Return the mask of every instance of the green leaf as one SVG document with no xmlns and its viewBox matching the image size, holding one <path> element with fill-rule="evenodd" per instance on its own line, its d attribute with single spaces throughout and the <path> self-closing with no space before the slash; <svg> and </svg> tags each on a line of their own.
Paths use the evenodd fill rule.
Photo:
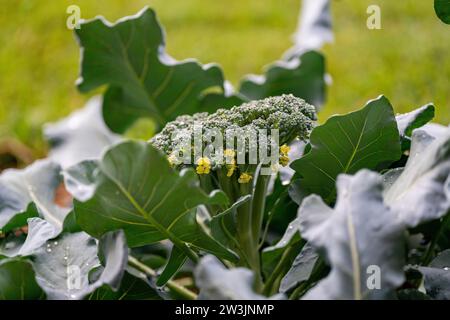
<svg viewBox="0 0 450 320">
<path fill-rule="evenodd" d="M 53 225 L 47 221 L 40 218 L 34 217 L 27 220 L 28 228 L 28 233 L 26 238 L 24 242 L 16 241 L 12 241 L 5 244 L 5 248 L 0 250 L 1 254 L 9 257 L 20 256 L 27 256 L 33 253 L 38 249 L 50 239 L 55 238 L 61 231 Z"/>
<path fill-rule="evenodd" d="M 158 293 L 155 289 L 151 287 L 145 278 L 138 277 L 133 275 L 128 272 L 125 272 L 124 276 L 123 276 L 119 290 L 114 291 L 108 286 L 103 286 L 91 294 L 85 299 L 89 300 L 162 300 Z"/>
<path fill-rule="evenodd" d="M 219 242 L 227 246 L 233 246 L 236 242 L 236 213 L 237 215 L 236 209 L 251 200 L 252 196 L 250 195 L 245 195 L 236 200 L 237 201 L 228 208 L 214 216 L 207 222 L 210 229 L 212 237 Z"/>
<path fill-rule="evenodd" d="M 383 202 L 382 193 L 382 180 L 380 175 L 366 170 L 361 170 L 354 176 L 340 175 L 337 180 L 338 199 L 334 209 L 320 210 L 327 207 L 317 195 L 311 195 L 304 200 L 299 210 L 299 216 L 301 220 L 301 233 L 313 247 L 325 253 L 326 259 L 331 267 L 330 273 L 305 295 L 305 299 L 365 299 L 378 298 L 390 290 L 395 289 L 403 283 L 404 277 L 403 267 L 405 263 L 405 240 L 404 236 L 405 228 L 402 224 Z M 377 277 L 379 286 L 377 289 Z"/>
<path fill-rule="evenodd" d="M 300 178 L 301 179 L 296 179 L 291 182 L 288 188 L 288 193 L 291 199 L 298 205 L 300 205 L 304 198 L 310 194 L 310 193 L 305 190 L 302 179 Z"/>
<path fill-rule="evenodd" d="M 15 258 L 13 259 L 0 259 L 0 300 L 33 300 L 45 298 L 45 294 L 41 289 L 36 282 L 34 272 L 31 264 L 29 261 L 22 259 Z"/>
<path fill-rule="evenodd" d="M 450 24 L 450 0 L 434 0 L 434 8 L 436 13 L 440 20 L 447 24 Z"/>
<path fill-rule="evenodd" d="M 171 168 L 165 156 L 148 143 L 128 141 L 117 145 L 108 150 L 101 161 L 97 163 L 83 163 L 67 170 L 65 174 L 69 191 L 78 199 L 74 204 L 77 223 L 85 231 L 97 238 L 111 230 L 124 229 L 129 246 L 135 247 L 153 243 L 169 238 L 177 247 L 189 255 L 191 251 L 188 246 L 211 252 L 225 259 L 236 261 L 236 256 L 210 237 L 196 221 L 196 206 L 203 204 L 225 204 L 226 196 L 221 192 L 215 191 L 208 195 L 203 192 L 199 185 L 197 175 L 191 170 L 184 170 L 180 173 Z M 79 174 L 87 169 L 92 170 L 86 175 Z M 80 199 L 78 190 L 86 190 Z"/>
<path fill-rule="evenodd" d="M 309 279 L 317 262 L 319 257 L 315 250 L 307 243 L 295 259 L 290 269 L 283 278 L 280 284 L 280 292 L 284 293 L 290 290 L 296 286 L 300 283 Z"/>
<path fill-rule="evenodd" d="M 397 124 L 400 136 L 402 140 L 402 149 L 405 150 L 409 149 L 411 140 L 410 138 L 414 129 L 418 128 L 423 126 L 433 119 L 435 114 L 435 108 L 433 104 L 427 104 L 409 113 L 403 114 L 396 116 Z"/>
<path fill-rule="evenodd" d="M 399 132 L 401 137 L 408 136 L 406 137 L 411 137 L 413 130 L 417 128 L 421 127 L 433 119 L 435 114 L 435 108 L 433 104 L 428 104 L 419 108 L 408 113 L 396 116 L 397 123 Z"/>
<path fill-rule="evenodd" d="M 321 0 L 317 1 L 306 1 L 302 3 L 301 14 L 300 14 L 298 27 L 294 36 L 294 46 L 284 55 L 289 56 L 296 53 L 301 52 L 307 49 L 313 49 L 318 50 L 322 48 L 324 44 L 333 42 L 334 38 L 332 27 L 332 17 L 330 8 L 331 4 L 329 0 Z"/>
<path fill-rule="evenodd" d="M 105 285 L 110 286 L 114 291 L 119 288 L 121 279 L 127 263 L 128 255 L 128 250 L 123 231 L 106 233 L 97 246 L 97 241 L 83 232 L 63 235 L 59 238 L 44 245 L 33 254 L 33 265 L 36 275 L 36 280 L 39 285 L 46 293 L 47 299 L 68 300 L 77 300 L 82 299 L 97 289 Z M 89 280 L 89 273 L 94 269 L 101 267 L 98 279 L 91 283 Z M 103 268 L 100 263 L 100 256 L 104 261 L 105 265 Z"/>
<path fill-rule="evenodd" d="M 63 167 L 66 168 L 87 159 L 99 158 L 105 148 L 121 140 L 120 136 L 113 134 L 107 127 L 104 122 L 101 109 L 102 97 L 95 96 L 87 102 L 84 108 L 75 111 L 65 118 L 54 123 L 47 123 L 44 127 L 44 136 L 51 146 L 49 158 Z"/>
<path fill-rule="evenodd" d="M 41 160 L 22 170 L 13 169 L 7 170 L 0 175 L 0 230 L 7 232 L 18 227 L 22 227 L 27 219 L 38 215 L 45 219 L 56 227 L 61 231 L 64 218 L 70 212 L 71 208 L 65 208 L 61 207 L 55 203 L 55 192 L 62 182 L 62 177 L 60 174 L 60 167 L 52 162 L 47 160 Z"/>
<path fill-rule="evenodd" d="M 407 227 L 415 227 L 422 223 L 440 218 L 450 210 L 450 192 L 445 188 L 450 188 L 450 180 L 446 181 L 450 175 L 450 128 L 447 128 L 446 132 L 437 138 L 431 136 L 421 129 L 417 129 L 413 132 L 411 149 L 409 158 L 404 169 L 392 185 L 385 190 L 384 195 L 385 201 L 400 218 Z"/>
<path fill-rule="evenodd" d="M 317 107 L 323 105 L 325 98 L 326 85 L 325 80 L 325 58 L 319 53 L 312 50 L 301 55 L 296 55 L 288 61 L 278 61 L 267 67 L 264 76 L 250 75 L 243 79 L 240 86 L 239 93 L 250 100 L 257 100 L 272 96 L 276 96 L 284 94 L 292 94 L 297 97 L 302 98 L 311 104 Z"/>
<path fill-rule="evenodd" d="M 427 294 L 431 296 L 432 298 L 440 300 L 450 300 L 450 250 L 445 250 L 438 255 L 431 263 L 429 267 L 420 267 L 419 270 L 424 276 L 424 284 Z"/>
<path fill-rule="evenodd" d="M 251 270 L 244 268 L 235 268 L 228 271 L 214 256 L 205 256 L 196 267 L 195 274 L 195 278 L 196 284 L 200 290 L 199 297 L 200 300 L 262 300 L 267 298 L 254 292 L 253 288 L 254 284 L 254 275 Z M 280 298 L 283 296 L 277 296 L 276 298 Z"/>
<path fill-rule="evenodd" d="M 397 292 L 398 300 L 416 300 L 414 301 L 421 300 L 431 300 L 431 298 L 427 295 L 418 290 L 414 289 L 402 289 Z"/>
<path fill-rule="evenodd" d="M 37 209 L 35 204 L 32 202 L 31 203 L 30 202 L 25 210 L 25 211 L 18 213 L 11 218 L 0 230 L 4 233 L 6 233 L 18 228 L 22 227 L 27 225 L 27 221 L 31 218 L 38 217 L 39 213 Z"/>
<path fill-rule="evenodd" d="M 138 117 L 152 117 L 161 127 L 167 122 L 182 114 L 191 114 L 200 110 L 203 98 L 207 95 L 206 90 L 217 88 L 223 91 L 224 81 L 222 71 L 218 66 L 210 64 L 204 66 L 192 59 L 179 62 L 167 55 L 164 50 L 165 45 L 164 34 L 153 10 L 146 8 L 134 16 L 125 18 L 113 24 L 109 23 L 102 17 L 82 23 L 80 28 L 76 32 L 82 51 L 82 59 L 81 74 L 77 85 L 82 92 L 87 92 L 104 85 L 108 85 L 108 90 L 104 96 L 103 107 L 103 115 L 106 123 L 114 132 L 124 132 Z"/>
<path fill-rule="evenodd" d="M 310 137 L 311 151 L 301 158 L 292 163 L 291 167 L 302 177 L 303 186 L 312 193 L 317 194 L 330 201 L 330 197 L 334 198 L 336 178 L 340 173 L 354 173 L 363 168 L 374 169 L 381 164 L 393 162 L 401 157 L 400 139 L 392 107 L 389 102 L 383 95 L 376 99 L 371 101 L 361 110 L 344 115 L 331 117 L 325 124 L 317 127 L 313 130 Z"/>
<path fill-rule="evenodd" d="M 287 184 L 288 184 L 290 178 L 283 180 L 286 176 L 280 169 L 279 173 L 274 180 L 272 188 L 272 183 L 269 184 L 269 193 L 266 197 L 265 210 L 265 223 L 266 235 L 270 233 L 272 236 L 281 237 L 290 223 L 294 220 L 297 215 L 298 206 L 289 196 Z M 267 237 L 263 241 L 267 242 Z M 289 168 L 289 170 L 293 172 L 293 170 Z"/>
<path fill-rule="evenodd" d="M 172 277 L 173 275 L 177 273 L 179 269 L 183 266 L 187 258 L 186 254 L 180 249 L 176 248 L 178 247 L 173 247 L 170 256 L 162 274 L 158 277 L 158 279 L 156 283 L 157 286 L 162 286 L 168 282 Z"/>
<path fill-rule="evenodd" d="M 263 269 L 265 275 L 268 276 L 273 272 L 275 265 L 280 261 L 281 257 L 288 247 L 298 246 L 302 247 L 304 243 L 300 235 L 300 220 L 297 216 L 288 226 L 283 236 L 275 245 L 265 248 L 262 253 Z M 298 252 L 297 250 L 294 254 L 294 258 Z"/>
</svg>

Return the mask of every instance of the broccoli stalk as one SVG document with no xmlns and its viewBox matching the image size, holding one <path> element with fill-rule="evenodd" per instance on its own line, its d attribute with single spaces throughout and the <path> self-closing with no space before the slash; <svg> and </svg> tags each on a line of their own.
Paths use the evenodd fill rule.
<svg viewBox="0 0 450 320">
<path fill-rule="evenodd" d="M 288 144 L 295 139 L 307 140 L 316 119 L 315 107 L 290 94 L 247 103 L 228 109 L 219 109 L 214 114 L 200 113 L 189 116 L 181 116 L 166 125 L 161 132 L 150 140 L 152 144 L 167 155 L 170 164 L 175 168 L 194 167 L 199 177 L 201 187 L 208 193 L 219 188 L 234 202 L 245 195 L 251 195 L 251 199 L 241 205 L 232 213 L 235 218 L 236 239 L 234 249 L 241 256 L 240 264 L 253 269 L 257 277 L 256 285 L 260 290 L 262 283 L 260 265 L 259 245 L 263 221 L 268 184 L 270 177 L 266 171 L 276 171 L 279 165 L 286 166 L 289 162 L 288 154 L 289 150 Z M 217 141 L 209 139 L 200 143 L 201 152 L 197 153 L 195 138 L 208 135 L 212 130 L 224 139 L 230 131 L 239 133 L 232 139 L 232 146 L 215 145 L 216 153 L 204 155 L 205 151 L 211 151 L 211 145 Z M 269 163 L 261 158 L 261 154 L 257 154 L 256 162 L 251 160 L 251 151 L 262 147 L 261 140 L 246 134 L 250 132 L 258 132 L 259 136 L 265 135 L 268 154 L 276 155 L 277 164 Z M 210 214 L 215 216 L 222 208 L 208 207 Z M 271 129 L 277 129 L 277 135 L 275 140 Z M 236 141 L 239 137 L 244 140 L 243 146 Z"/>
</svg>

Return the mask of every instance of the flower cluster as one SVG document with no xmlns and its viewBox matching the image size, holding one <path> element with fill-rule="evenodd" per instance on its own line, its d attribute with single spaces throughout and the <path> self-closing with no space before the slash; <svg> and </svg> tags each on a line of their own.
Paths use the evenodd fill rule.
<svg viewBox="0 0 450 320">
<path fill-rule="evenodd" d="M 288 154 L 289 150 L 288 143 L 297 138 L 303 140 L 308 138 L 316 119 L 315 108 L 303 100 L 290 95 L 284 95 L 242 104 L 229 109 L 220 109 L 211 114 L 205 113 L 198 113 L 191 116 L 181 116 L 166 125 L 164 129 L 149 142 L 168 155 L 168 162 L 175 167 L 194 166 L 198 175 L 206 175 L 214 171 L 224 171 L 226 177 L 230 178 L 238 172 L 238 183 L 249 183 L 252 179 L 252 175 L 257 163 L 267 163 L 262 160 L 259 148 L 266 148 L 266 154 L 274 153 L 273 147 L 277 146 L 276 157 L 280 165 L 285 166 L 289 163 Z M 250 154 L 255 151 L 256 157 L 252 162 Z M 221 151 L 217 154 L 205 152 L 211 150 Z M 200 137 L 203 140 L 199 143 L 194 140 Z M 227 138 L 226 147 L 221 140 Z M 229 136 L 230 131 L 234 134 L 230 141 Z M 239 138 L 244 142 L 239 148 Z M 264 137 L 265 144 L 260 143 Z M 215 134 L 211 139 L 211 132 Z M 184 157 L 179 157 L 181 152 Z M 231 148 L 228 144 L 231 140 Z"/>
</svg>

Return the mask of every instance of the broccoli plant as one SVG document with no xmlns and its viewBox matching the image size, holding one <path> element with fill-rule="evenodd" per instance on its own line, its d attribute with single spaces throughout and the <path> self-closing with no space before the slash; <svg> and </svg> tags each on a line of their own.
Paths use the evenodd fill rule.
<svg viewBox="0 0 450 320">
<path fill-rule="evenodd" d="M 265 201 L 269 184 L 270 174 L 264 172 L 264 169 L 277 170 L 277 165 L 287 166 L 289 162 L 288 154 L 290 149 L 289 145 L 294 139 L 307 140 L 316 118 L 315 108 L 304 101 L 291 95 L 285 95 L 248 103 L 228 109 L 220 109 L 209 115 L 204 113 L 178 117 L 175 121 L 168 123 L 162 131 L 150 140 L 151 144 L 166 154 L 171 165 L 180 169 L 186 167 L 186 163 L 194 166 L 199 177 L 200 185 L 205 192 L 209 193 L 217 189 L 222 190 L 231 202 L 239 205 L 221 212 L 220 208 L 210 207 L 209 214 L 212 219 L 210 224 L 214 226 L 211 233 L 217 238 L 222 234 L 233 250 L 239 253 L 241 264 L 251 268 L 257 275 L 257 285 L 261 287 L 259 247 L 265 207 Z M 206 137 L 209 130 L 217 130 L 216 139 L 228 135 L 226 147 L 220 140 L 219 150 L 211 156 L 204 156 L 203 150 L 209 147 L 208 141 L 200 141 L 199 150 L 193 149 L 187 156 L 179 157 L 180 147 L 188 149 L 198 133 L 201 137 Z M 276 153 L 276 163 L 264 163 L 258 154 L 251 160 L 251 150 L 264 151 L 265 147 L 269 153 Z M 276 130 L 276 150 L 272 150 L 273 142 L 270 135 L 255 135 L 262 130 Z M 259 140 L 267 143 L 263 146 L 258 144 Z M 242 143 L 234 142 L 243 136 Z M 187 140 L 187 145 L 181 142 Z M 194 155 L 198 150 L 199 156 Z M 216 229 L 216 223 L 220 228 Z M 201 128 L 196 130 L 196 126 Z"/>
<path fill-rule="evenodd" d="M 100 18 L 82 23 L 77 35 L 83 48 L 82 70 L 78 86 L 82 92 L 107 84 L 103 99 L 94 99 L 87 108 L 59 123 L 47 126 L 45 132 L 53 147 L 50 155 L 26 168 L 5 170 L 0 176 L 0 299 L 46 299 L 89 300 L 143 299 L 448 299 L 450 295 L 450 239 L 450 127 L 431 122 L 436 108 L 429 104 L 398 116 L 386 96 L 379 96 L 355 112 L 332 116 L 320 125 L 316 123 L 318 108 L 324 97 L 324 71 L 322 55 L 313 51 L 294 50 L 288 60 L 272 65 L 263 77 L 246 77 L 238 90 L 231 90 L 218 66 L 200 64 L 192 60 L 177 62 L 165 54 L 163 34 L 152 10 L 146 9 L 137 15 L 111 24 Z M 132 140 L 120 135 L 140 117 L 150 117 L 157 123 L 159 132 L 147 140 Z M 67 123 L 72 123 L 70 133 L 62 130 Z"/>
</svg>

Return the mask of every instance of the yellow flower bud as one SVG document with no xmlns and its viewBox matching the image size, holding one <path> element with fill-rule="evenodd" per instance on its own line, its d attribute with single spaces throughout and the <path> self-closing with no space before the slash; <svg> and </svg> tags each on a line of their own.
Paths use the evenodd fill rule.
<svg viewBox="0 0 450 320">
<path fill-rule="evenodd" d="M 234 158 L 236 154 L 234 150 L 230 149 L 225 149 L 224 152 L 224 156 L 228 158 Z"/>
<path fill-rule="evenodd" d="M 211 165 L 211 160 L 206 157 L 202 157 L 197 160 L 197 166 L 196 170 L 197 174 L 208 174 L 210 173 Z"/>
<path fill-rule="evenodd" d="M 232 161 L 234 162 L 228 165 L 227 166 L 228 171 L 227 172 L 227 177 L 231 177 L 232 176 L 234 172 L 237 167 L 235 163 L 235 160 Z"/>
<path fill-rule="evenodd" d="M 279 162 L 283 167 L 286 167 L 289 163 L 290 160 L 288 156 L 284 155 L 282 155 L 281 157 L 280 155 Z"/>
<path fill-rule="evenodd" d="M 280 147 L 280 151 L 282 155 L 287 156 L 287 155 L 289 152 L 291 148 L 291 147 L 285 144 Z"/>
<path fill-rule="evenodd" d="M 242 173 L 239 178 L 238 181 L 239 183 L 244 184 L 250 182 L 252 180 L 252 176 L 250 174 L 246 173 Z"/>
</svg>

